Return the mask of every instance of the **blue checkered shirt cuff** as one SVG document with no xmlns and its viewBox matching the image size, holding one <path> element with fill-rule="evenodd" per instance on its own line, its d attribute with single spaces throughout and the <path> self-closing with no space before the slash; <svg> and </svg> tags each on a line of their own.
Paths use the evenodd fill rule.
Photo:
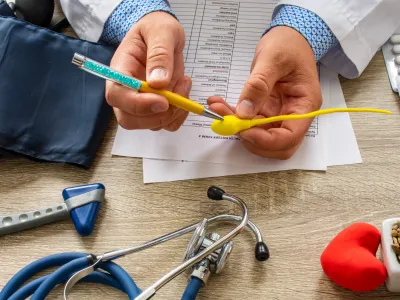
<svg viewBox="0 0 400 300">
<path fill-rule="evenodd" d="M 164 0 L 123 0 L 113 12 L 105 23 L 103 31 L 100 40 L 113 45 L 117 45 L 121 43 L 123 39 L 132 26 L 136 23 L 143 17 L 151 12 L 160 11 L 167 12 L 176 17 L 172 11 L 168 3 Z"/>
<path fill-rule="evenodd" d="M 287 26 L 296 30 L 304 36 L 313 50 L 316 61 L 318 62 L 328 51 L 339 43 L 337 39 L 329 28 L 319 16 L 308 10 L 296 6 L 286 5 L 281 7 L 264 34 L 268 32 L 272 28 L 278 26 Z"/>
</svg>

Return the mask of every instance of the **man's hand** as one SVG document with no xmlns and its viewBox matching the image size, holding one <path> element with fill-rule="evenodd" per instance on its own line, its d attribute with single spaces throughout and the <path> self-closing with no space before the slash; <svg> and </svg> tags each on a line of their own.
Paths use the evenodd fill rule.
<svg viewBox="0 0 400 300">
<path fill-rule="evenodd" d="M 313 52 L 307 41 L 300 33 L 288 27 L 274 27 L 259 42 L 251 68 L 251 74 L 247 81 L 239 99 L 237 107 L 232 107 L 226 104 L 221 97 L 210 97 L 208 103 L 211 109 L 222 115 L 236 114 L 238 117 L 248 119 L 263 117 L 268 117 L 286 114 L 302 114 L 317 110 L 321 107 L 322 99 L 316 63 Z M 269 158 L 288 159 L 292 156 L 300 145 L 311 124 L 312 119 L 279 122 L 249 129 L 240 133 L 244 141 L 244 146 L 251 152 L 257 155 Z"/>
<path fill-rule="evenodd" d="M 184 76 L 184 70 L 183 51 L 185 40 L 183 28 L 175 18 L 166 12 L 152 12 L 141 19 L 131 28 L 118 48 L 111 62 L 111 68 L 141 80 L 146 80 L 151 87 L 170 90 L 183 96 L 188 97 L 191 87 L 191 79 Z M 109 105 L 113 106 L 118 123 L 125 129 L 149 129 L 156 130 L 165 129 L 171 131 L 177 131 L 188 116 L 188 112 L 169 105 L 168 100 L 158 94 L 138 93 L 132 90 L 112 82 L 106 82 L 106 98 Z"/>
</svg>

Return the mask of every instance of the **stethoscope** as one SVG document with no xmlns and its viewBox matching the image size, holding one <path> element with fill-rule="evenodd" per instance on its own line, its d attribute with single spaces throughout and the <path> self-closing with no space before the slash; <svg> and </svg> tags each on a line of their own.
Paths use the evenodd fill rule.
<svg viewBox="0 0 400 300">
<path fill-rule="evenodd" d="M 32 300 L 43 300 L 59 284 L 66 283 L 64 290 L 64 299 L 67 300 L 74 285 L 80 281 L 104 284 L 120 290 L 126 293 L 130 299 L 142 300 L 152 298 L 162 287 L 185 271 L 189 276 L 189 281 L 182 297 L 183 300 L 195 299 L 202 286 L 206 283 L 211 273 L 220 273 L 224 267 L 233 247 L 233 239 L 247 227 L 254 233 L 257 241 L 255 252 L 255 256 L 258 261 L 266 261 L 269 257 L 269 251 L 257 226 L 248 219 L 248 210 L 244 201 L 237 197 L 227 194 L 220 188 L 213 186 L 208 189 L 207 196 L 212 200 L 225 200 L 236 204 L 242 209 L 242 216 L 226 214 L 219 215 L 209 218 L 205 218 L 201 221 L 134 247 L 109 252 L 99 255 L 84 253 L 65 253 L 52 255 L 38 260 L 26 266 L 11 278 L 0 293 L 0 300 L 18 300 L 30 298 Z M 193 235 L 185 252 L 183 263 L 166 274 L 146 289 L 141 291 L 127 272 L 112 261 L 123 256 L 141 251 L 166 242 L 193 231 Z M 240 223 L 237 227 L 222 237 L 214 232 L 206 236 L 206 227 L 219 222 L 231 222 Z M 51 267 L 60 267 L 50 275 L 42 277 L 22 286 L 26 281 L 36 274 Z"/>
</svg>

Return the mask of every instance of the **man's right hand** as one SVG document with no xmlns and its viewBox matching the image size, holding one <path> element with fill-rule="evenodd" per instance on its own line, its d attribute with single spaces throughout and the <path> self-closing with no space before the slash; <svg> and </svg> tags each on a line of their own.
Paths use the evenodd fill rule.
<svg viewBox="0 0 400 300">
<path fill-rule="evenodd" d="M 220 97 L 210 97 L 208 101 L 210 108 L 221 115 L 236 115 L 240 118 L 245 119 L 261 118 L 292 114 L 305 114 L 320 109 L 322 102 L 322 95 L 319 80 L 317 66 L 313 51 L 306 39 L 298 32 L 290 27 L 279 26 L 270 30 L 260 41 L 257 47 L 251 69 L 251 73 L 245 84 L 236 107 L 231 107 Z M 268 158 L 272 158 L 285 160 L 293 156 L 301 144 L 313 120 L 311 119 L 282 121 L 256 127 L 240 132 L 245 147 L 253 154 Z"/>
<path fill-rule="evenodd" d="M 191 88 L 191 79 L 184 76 L 183 50 L 185 42 L 184 30 L 178 21 L 171 15 L 165 12 L 152 12 L 139 20 L 129 31 L 115 53 L 112 59 L 110 67 L 124 74 L 132 76 L 141 80 L 146 80 L 152 88 L 161 89 L 167 89 L 188 98 Z M 106 86 L 106 101 L 113 107 L 119 125 L 127 130 L 138 129 L 143 129 L 175 131 L 179 129 L 187 117 L 189 113 L 168 104 L 167 99 L 159 95 L 147 93 L 139 93 L 115 83 L 107 81 Z"/>
</svg>

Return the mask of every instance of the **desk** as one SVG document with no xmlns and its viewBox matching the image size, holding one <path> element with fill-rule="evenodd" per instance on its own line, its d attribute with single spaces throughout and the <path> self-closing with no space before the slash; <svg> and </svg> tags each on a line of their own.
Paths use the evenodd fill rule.
<svg viewBox="0 0 400 300">
<path fill-rule="evenodd" d="M 140 243 L 219 212 L 234 212 L 233 207 L 211 202 L 206 199 L 207 187 L 213 184 L 221 186 L 227 191 L 243 198 L 248 204 L 251 218 L 262 230 L 271 253 L 271 259 L 263 264 L 254 260 L 254 237 L 248 232 L 237 237 L 232 255 L 222 274 L 213 277 L 198 299 L 278 299 L 327 300 L 340 299 L 398 299 L 398 295 L 389 294 L 384 286 L 373 292 L 363 295 L 355 294 L 333 285 L 322 272 L 319 261 L 320 255 L 327 243 L 340 231 L 354 222 L 368 222 L 380 228 L 384 218 L 400 216 L 398 188 L 400 180 L 400 133 L 399 99 L 390 89 L 382 56 L 379 52 L 359 79 L 341 81 L 348 107 L 365 107 L 372 106 L 392 110 L 395 115 L 388 117 L 372 114 L 351 114 L 352 119 L 363 160 L 362 164 L 329 168 L 327 172 L 291 171 L 144 185 L 142 177 L 142 164 L 140 159 L 110 156 L 117 125 L 113 119 L 92 169 L 88 170 L 62 164 L 40 163 L 23 158 L 0 160 L 0 214 L 33 210 L 62 201 L 61 192 L 65 187 L 87 183 L 100 182 L 106 186 L 107 199 L 103 206 L 93 235 L 86 238 L 79 238 L 70 220 L 0 238 L 1 287 L 19 270 L 28 263 L 46 255 L 67 251 L 81 251 L 99 253 Z M 145 288 L 181 262 L 190 235 L 118 261 L 135 279 L 141 288 Z M 105 287 L 83 284 L 76 287 L 74 299 L 121 299 L 121 294 Z M 187 279 L 181 275 L 157 294 L 156 299 L 180 299 Z M 57 288 L 48 299 L 61 299 L 61 289 Z"/>
</svg>

